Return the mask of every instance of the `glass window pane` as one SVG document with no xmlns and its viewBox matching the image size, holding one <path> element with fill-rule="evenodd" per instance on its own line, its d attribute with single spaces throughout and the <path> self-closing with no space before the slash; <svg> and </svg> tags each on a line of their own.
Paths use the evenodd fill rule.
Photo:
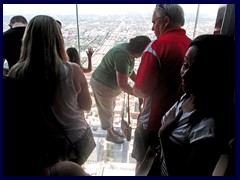
<svg viewBox="0 0 240 180">
<path fill-rule="evenodd" d="M 92 58 L 93 70 L 97 67 L 103 57 L 107 52 L 111 48 L 116 44 L 123 42 L 128 42 L 130 38 L 139 35 L 147 35 L 153 40 L 155 36 L 152 30 L 152 13 L 156 4 L 78 4 L 79 42 L 78 41 L 78 35 L 76 11 L 76 4 L 3 4 L 3 31 L 9 29 L 8 24 L 12 16 L 20 14 L 26 17 L 28 21 L 36 15 L 41 14 L 49 15 L 55 18 L 59 18 L 62 23 L 62 32 L 65 42 L 65 48 L 74 47 L 80 50 L 81 61 L 83 66 L 87 66 L 87 58 L 86 51 L 88 47 L 92 47 L 95 51 Z M 136 161 L 131 157 L 133 142 L 133 137 L 139 112 L 138 107 L 138 99 L 130 95 L 131 124 L 133 129 L 132 134 L 132 140 L 129 142 L 125 141 L 123 145 L 118 145 L 110 143 L 105 140 L 106 135 L 106 131 L 101 130 L 100 121 L 99 122 L 97 107 L 92 96 L 93 103 L 91 111 L 86 114 L 86 118 L 90 125 L 94 134 L 97 146 L 84 166 L 85 170 L 92 175 L 119 175 L 126 175 L 134 176 L 135 172 L 135 165 Z M 185 13 L 185 24 L 183 28 L 186 29 L 187 35 L 192 39 L 201 34 L 213 34 L 219 5 L 217 4 L 181 4 Z M 123 93 L 117 99 L 116 103 L 114 127 L 120 130 L 121 116 L 121 112 L 123 104 Z M 135 70 L 137 71 L 140 62 L 140 58 L 135 61 Z M 88 83 L 92 73 L 87 72 L 86 76 Z M 127 119 L 127 112 L 123 118 Z M 199 13 L 197 13 L 199 7 Z"/>
</svg>

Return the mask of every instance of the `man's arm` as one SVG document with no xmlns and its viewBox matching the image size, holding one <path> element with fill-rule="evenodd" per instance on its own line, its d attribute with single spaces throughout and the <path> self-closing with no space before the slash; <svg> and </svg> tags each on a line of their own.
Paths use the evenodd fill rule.
<svg viewBox="0 0 240 180">
<path fill-rule="evenodd" d="M 132 75 L 131 73 L 130 79 L 134 82 L 135 82 L 136 74 L 134 70 L 133 69 Z"/>
<path fill-rule="evenodd" d="M 125 92 L 131 95 L 133 95 L 133 89 L 128 83 L 128 76 L 124 74 L 122 74 L 116 71 L 117 82 L 120 88 Z"/>
<path fill-rule="evenodd" d="M 140 98 L 144 98 L 150 95 L 147 95 L 149 94 L 144 93 L 139 89 L 135 86 L 133 88 L 133 95 Z"/>
</svg>

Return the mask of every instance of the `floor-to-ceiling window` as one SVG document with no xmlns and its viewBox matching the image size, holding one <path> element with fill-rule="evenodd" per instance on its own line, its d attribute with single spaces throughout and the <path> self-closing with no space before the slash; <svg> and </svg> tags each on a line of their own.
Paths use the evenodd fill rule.
<svg viewBox="0 0 240 180">
<path fill-rule="evenodd" d="M 154 35 L 151 29 L 152 25 L 151 17 L 155 4 L 149 4 L 77 4 L 3 4 L 3 31 L 7 30 L 9 21 L 12 16 L 21 14 L 26 17 L 28 21 L 36 15 L 43 14 L 49 15 L 61 21 L 62 23 L 62 32 L 65 42 L 66 48 L 70 47 L 74 47 L 78 49 L 81 57 L 81 61 L 84 67 L 87 58 L 86 51 L 88 47 L 92 47 L 95 51 L 92 58 L 93 68 L 96 68 L 107 51 L 117 43 L 126 42 L 131 38 L 138 35 L 148 35 L 152 40 L 155 39 Z M 110 175 L 134 175 L 135 165 L 135 161 L 131 156 L 133 140 L 129 142 L 125 140 L 124 144 L 118 145 L 110 143 L 105 140 L 106 132 L 101 129 L 96 104 L 93 103 L 91 111 L 86 113 L 86 119 L 92 128 L 97 146 L 84 166 L 85 170 L 92 175 L 101 175 L 105 176 Z M 185 24 L 183 28 L 186 29 L 187 35 L 192 39 L 201 34 L 213 34 L 219 5 L 215 4 L 182 4 L 185 14 Z M 123 108 L 124 100 L 124 94 L 121 94 L 117 99 L 115 111 L 115 116 L 114 127 L 120 129 L 122 110 L 126 105 Z M 138 99 L 130 95 L 130 117 L 133 130 L 132 135 L 136 126 L 138 112 Z M 137 59 L 135 67 L 136 72 L 141 58 Z M 91 73 L 85 74 L 88 82 L 91 76 Z M 127 113 L 125 112 L 124 118 L 127 118 Z M 89 85 L 90 93 L 91 89 Z"/>
</svg>

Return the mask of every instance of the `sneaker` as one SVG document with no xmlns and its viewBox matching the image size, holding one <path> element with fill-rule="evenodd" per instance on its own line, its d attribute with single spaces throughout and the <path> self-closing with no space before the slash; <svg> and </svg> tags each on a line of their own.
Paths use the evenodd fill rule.
<svg viewBox="0 0 240 180">
<path fill-rule="evenodd" d="M 116 144 L 123 144 L 124 142 L 123 138 L 120 137 L 116 135 L 117 136 L 108 136 L 107 134 L 106 140 L 112 142 Z"/>
<path fill-rule="evenodd" d="M 115 130 L 113 130 L 114 134 L 122 138 L 125 138 L 124 134 L 122 132 Z"/>
</svg>

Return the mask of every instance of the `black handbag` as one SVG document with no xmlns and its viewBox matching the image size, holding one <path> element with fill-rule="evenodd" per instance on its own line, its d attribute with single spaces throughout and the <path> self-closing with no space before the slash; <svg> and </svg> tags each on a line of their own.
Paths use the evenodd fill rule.
<svg viewBox="0 0 240 180">
<path fill-rule="evenodd" d="M 84 134 L 82 138 L 77 141 L 77 142 L 73 144 L 69 138 L 68 139 L 69 143 L 71 144 L 72 150 L 69 151 L 68 159 L 71 161 L 75 162 L 81 165 L 85 163 L 88 158 L 89 157 L 96 146 L 95 140 L 94 139 L 93 134 L 90 127 L 88 127 Z M 66 135 L 65 137 L 67 137 Z"/>
<path fill-rule="evenodd" d="M 50 108 L 47 108 L 47 109 L 44 114 L 44 112 L 42 112 L 45 117 L 46 115 L 46 111 L 48 114 L 48 116 L 50 116 L 53 122 L 64 136 L 65 138 L 66 139 L 61 138 L 57 141 L 66 141 L 65 146 L 66 144 L 65 148 L 63 142 L 61 143 L 62 145 L 57 147 L 63 149 L 63 153 L 61 154 L 64 154 L 62 160 L 69 160 L 77 163 L 80 165 L 84 164 L 96 146 L 95 140 L 94 139 L 93 134 L 90 127 L 88 126 L 82 138 L 81 138 L 76 142 L 74 144 L 63 129 L 62 125 L 58 122 L 55 116 Z M 56 138 L 50 140 L 50 143 L 54 143 L 57 139 Z M 65 153 L 64 150 L 64 149 L 66 149 Z M 52 147 L 52 145 L 49 146 Z"/>
<path fill-rule="evenodd" d="M 128 122 L 124 120 L 124 115 L 125 99 L 125 92 L 124 95 L 124 99 L 123 103 L 122 116 L 121 125 L 121 129 L 127 141 L 130 141 L 131 139 L 132 127 L 130 125 L 131 123 L 130 118 L 130 114 L 129 99 L 129 93 L 128 96 L 128 104 L 127 108 L 128 116 Z"/>
</svg>

